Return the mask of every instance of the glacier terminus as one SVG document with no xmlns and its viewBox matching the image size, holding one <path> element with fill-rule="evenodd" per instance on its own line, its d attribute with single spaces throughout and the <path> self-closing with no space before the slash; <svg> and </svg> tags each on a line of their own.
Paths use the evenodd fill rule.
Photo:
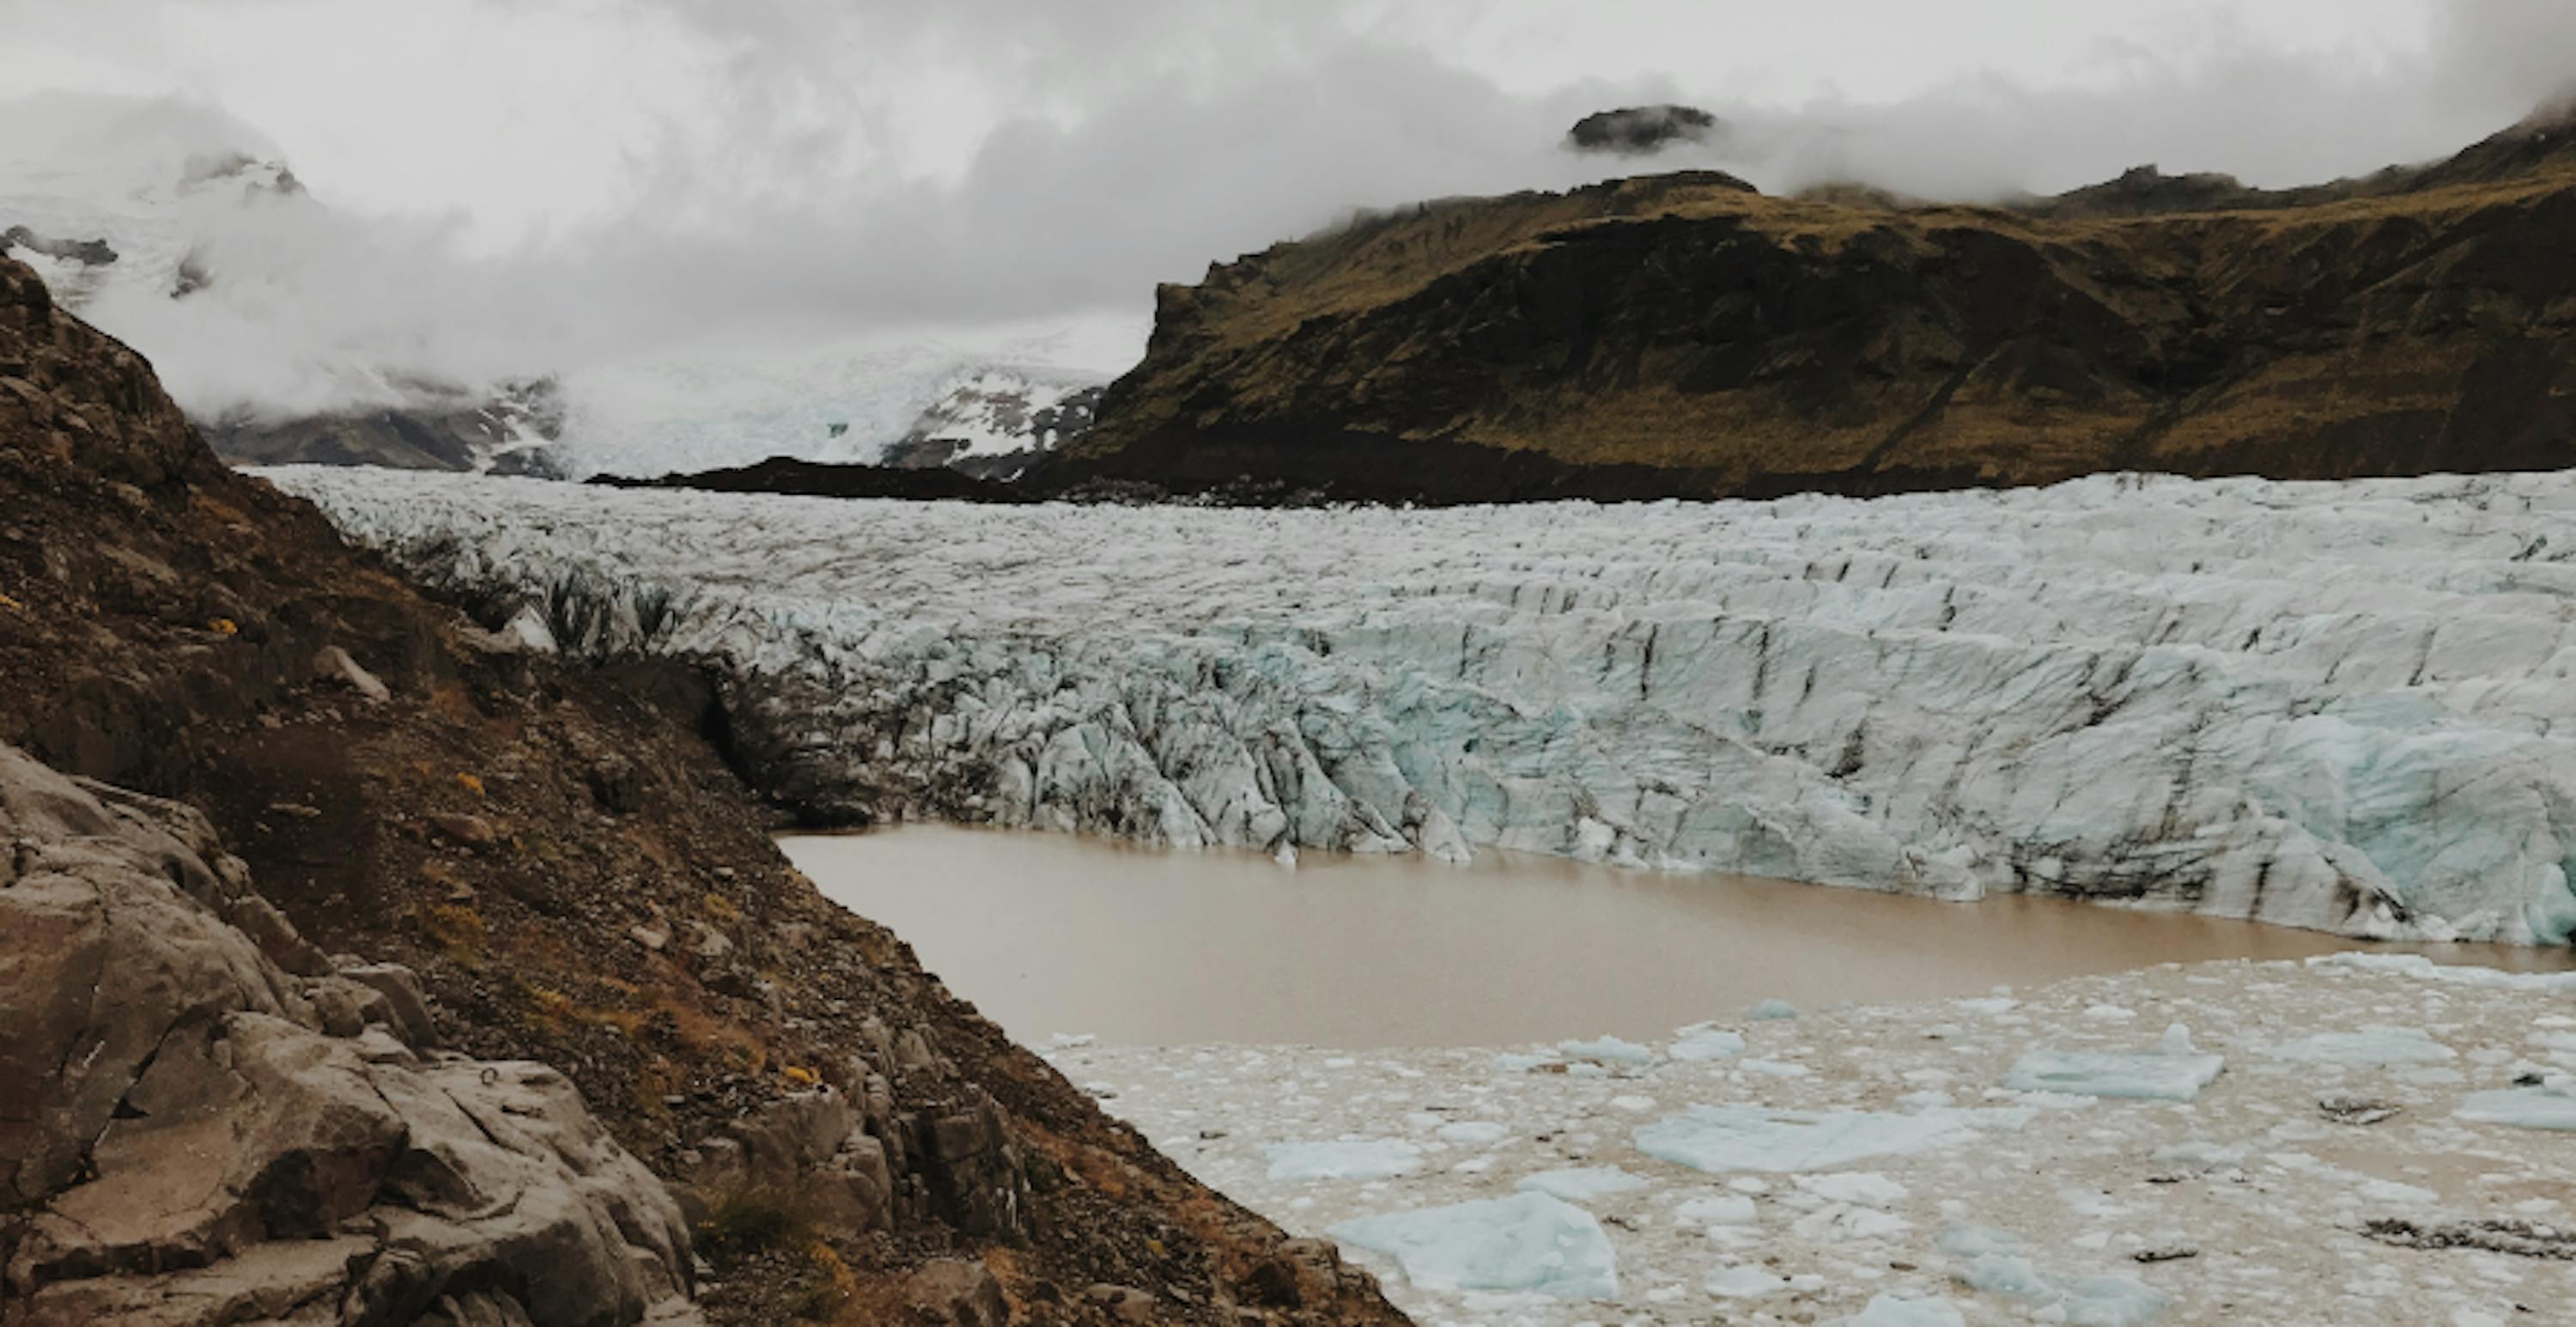
<svg viewBox="0 0 2576 1327">
<path fill-rule="evenodd" d="M 535 649 L 691 661 L 718 679 L 737 751 L 769 795 L 822 819 L 932 818 L 1113 835 L 1166 846 L 1468 855 L 1480 846 L 1971 900 L 2018 891 L 2204 912 L 2370 937 L 2568 943 L 2576 916 L 2576 480 L 2571 473 L 2305 483 L 2105 475 L 2042 489 L 1752 502 L 1284 510 L 1065 504 L 989 506 L 600 489 L 530 480 L 293 468 L 262 473 L 323 507 L 345 532 Z"/>
</svg>

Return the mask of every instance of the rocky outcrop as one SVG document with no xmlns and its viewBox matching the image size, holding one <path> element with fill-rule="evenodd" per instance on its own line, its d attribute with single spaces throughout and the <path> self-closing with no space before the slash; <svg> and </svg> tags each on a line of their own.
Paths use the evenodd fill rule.
<svg viewBox="0 0 2576 1327">
<path fill-rule="evenodd" d="M 678 1207 L 653 1173 L 609 1137 L 563 1076 L 539 1064 L 483 1061 L 433 1049 L 408 972 L 386 964 L 336 970 L 254 891 L 242 861 L 221 852 L 209 823 L 190 808 L 61 777 L 13 748 L 0 749 L 0 951 L 0 1309 L 9 1327 L 108 1322 L 203 1327 L 239 1322 L 604 1324 L 689 1321 L 690 1250 Z"/>
<path fill-rule="evenodd" d="M 1680 142 L 1705 142 L 1723 135 L 1726 126 L 1706 110 L 1684 105 L 1661 104 L 1649 106 L 1620 108 L 1588 114 L 1571 126 L 1566 142 L 1572 150 L 1636 155 L 1649 154 Z"/>
<path fill-rule="evenodd" d="M 551 450 L 564 426 L 563 407 L 555 380 L 542 378 L 502 384 L 486 396 L 453 385 L 405 384 L 415 401 L 400 407 L 271 419 L 242 413 L 202 422 L 207 442 L 225 459 L 249 465 L 309 464 L 382 466 L 401 469 L 472 471 L 560 478 L 564 469 Z"/>
<path fill-rule="evenodd" d="M 0 261 L 0 678 L 0 739 L 55 770 L 192 806 L 246 865 L 266 903 L 226 913 L 233 932 L 286 945 L 266 960 L 293 978 L 260 1004 L 210 1009 L 203 1060 L 283 1065 L 254 1084 L 210 1070 L 172 1095 L 235 1104 L 213 1116 L 248 1139 L 276 1121 L 255 1096 L 306 1063 L 355 1103 L 324 1118 L 353 1149 L 328 1183 L 373 1188 L 364 1211 L 401 1204 L 451 1223 L 482 1218 L 431 1177 L 404 1188 L 401 1148 L 373 1182 L 387 1126 L 355 1083 L 396 1096 L 399 1069 L 473 1112 L 491 1107 L 588 1176 L 609 1162 L 567 1123 L 574 1090 L 606 1137 L 685 1199 L 694 1247 L 711 1267 L 696 1304 L 718 1326 L 867 1315 L 902 1300 L 923 1265 L 943 1258 L 986 1266 L 1014 1320 L 1112 1321 L 1083 1295 L 1103 1281 L 1154 1294 L 1168 1320 L 1238 1327 L 1245 1308 L 1276 1322 L 1393 1322 L 1371 1281 L 1353 1274 L 1293 1306 L 1255 1303 L 1247 1277 L 1285 1243 L 1280 1231 L 1199 1186 L 926 974 L 898 938 L 826 901 L 768 842 L 773 820 L 729 768 L 730 721 L 714 683 L 690 665 L 637 661 L 596 668 L 540 651 L 541 625 L 486 632 L 345 544 L 313 506 L 226 466 L 205 447 L 140 358 L 57 309 L 30 270 Z M 188 1237 L 244 1251 L 226 1262 L 314 1255 L 313 1240 L 274 1241 L 254 1195 Z M 443 1315 L 458 1326 L 524 1320 L 499 1283 L 459 1287 Z M 827 1092 L 864 1122 L 855 1131 L 820 1126 L 785 1150 L 760 1141 Z M 45 1258 L 47 1285 L 148 1271 L 86 1255 Z M 49 1157 L 85 1146 L 71 1118 L 29 1126 Z M 386 1277 L 447 1253 L 397 1235 Z M 449 1052 L 492 1065 L 497 1081 L 451 1082 Z M 706 1165 L 729 1146 L 746 1149 L 740 1184 Z M 16 961 L 15 925 L 0 931 L 0 965 Z M 22 1099 L 15 1077 L 0 1084 L 0 1112 Z M 335 1240 L 346 1201 L 327 1196 Z"/>
<path fill-rule="evenodd" d="M 1358 500 L 1461 502 L 1557 497 L 1765 496 L 1806 490 L 1855 494 L 2049 482 L 2115 469 L 2312 479 L 2559 468 L 2576 460 L 2576 262 L 2561 239 L 2576 225 L 2576 140 L 2563 117 L 2545 115 L 2443 163 L 2302 192 L 2258 194 L 2223 178 L 2138 171 L 2102 188 L 2011 207 L 1906 206 L 1852 189 L 1804 200 L 1763 197 L 1722 176 L 1678 175 L 1427 206 L 1213 266 L 1199 285 L 1163 287 L 1148 356 L 1105 395 L 1097 425 L 1068 451 L 1074 470 L 1191 493 L 1257 480 Z"/>
<path fill-rule="evenodd" d="M 921 416 L 906 435 L 889 445 L 878 463 L 902 469 L 952 468 L 981 479 L 1009 481 L 1018 478 L 1041 459 L 1067 445 L 1091 427 L 1104 385 L 1001 368 L 988 368 L 959 376 Z"/>
</svg>

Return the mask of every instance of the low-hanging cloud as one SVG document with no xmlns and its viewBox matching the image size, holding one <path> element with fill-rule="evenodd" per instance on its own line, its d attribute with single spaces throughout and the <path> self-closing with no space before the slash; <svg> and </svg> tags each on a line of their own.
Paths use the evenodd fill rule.
<svg viewBox="0 0 2576 1327">
<path fill-rule="evenodd" d="M 382 369 L 470 382 L 668 354 L 738 354 L 799 340 L 1065 318 L 1104 309 L 1142 315 L 1157 281 L 1194 280 L 1205 264 L 1325 225 L 1351 211 L 1449 195 L 1568 186 L 1608 174 L 1700 164 L 1734 169 L 1773 189 L 1850 179 L 1927 197 L 1973 200 L 2081 184 L 2147 161 L 2285 185 L 2434 157 L 2507 124 L 2576 77 L 2576 8 L 2553 0 L 2449 0 L 2418 50 L 2361 67 L 2255 43 L 2169 58 L 2142 49 L 2089 80 L 2040 86 L 1972 73 L 1891 103 L 1845 93 L 1790 106 L 1740 100 L 1692 65 L 1692 42 L 1723 41 L 1722 29 L 1638 33 L 1675 52 L 1664 74 L 1518 91 L 1372 19 L 1366 4 L 1210 6 L 1178 0 L 960 0 L 944 5 L 645 0 L 702 58 L 705 86 L 626 147 L 616 213 L 492 240 L 462 218 L 389 217 L 336 197 L 325 174 L 308 204 L 241 208 L 196 220 L 217 287 L 180 302 L 139 291 L 101 302 L 92 315 L 152 355 L 192 410 L 296 413 L 402 395 Z M 1579 156 L 1561 147 L 1573 119 L 1611 105 L 1667 100 L 1704 106 L 1729 122 L 1725 139 L 1636 161 Z M 132 24 L 171 6 L 133 1 Z M 635 20 L 568 0 L 564 11 Z M 0 199 L 44 184 L 0 181 Z"/>
</svg>

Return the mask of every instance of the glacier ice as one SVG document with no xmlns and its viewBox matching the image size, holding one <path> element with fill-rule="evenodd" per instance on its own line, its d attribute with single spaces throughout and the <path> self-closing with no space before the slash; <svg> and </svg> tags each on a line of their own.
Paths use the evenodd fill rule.
<svg viewBox="0 0 2576 1327">
<path fill-rule="evenodd" d="M 1167 844 L 1461 853 L 1497 847 L 1967 899 L 2029 891 L 2199 910 L 2368 936 L 2566 942 L 2576 926 L 2576 539 L 2576 473 L 2287 484 L 2104 475 L 2039 490 L 1745 503 L 1295 511 L 853 502 L 299 469 L 266 472 L 397 564 L 497 623 L 529 610 L 563 650 L 590 657 L 661 656 L 703 664 L 718 677 L 737 750 L 771 794 L 821 814 L 935 817 L 1114 834 Z"/>
<path fill-rule="evenodd" d="M 2186 1030 L 2179 1024 L 2170 1027 L 2157 1046 L 2145 1051 L 2034 1050 L 2023 1055 L 2008 1072 L 2003 1085 L 2010 1090 L 2085 1096 L 2188 1102 L 2194 1099 L 2223 1071 L 2223 1056 L 2197 1053 Z"/>
<path fill-rule="evenodd" d="M 1758 1265 L 1726 1265 L 1712 1270 L 1703 1280 L 1703 1287 L 1714 1296 L 1731 1299 L 1761 1298 L 1786 1291 L 1820 1289 L 1824 1280 L 1816 1275 L 1784 1276 Z"/>
<path fill-rule="evenodd" d="M 1633 1141 L 1639 1152 L 1710 1173 L 1738 1171 L 1791 1172 L 1828 1169 L 1870 1157 L 1921 1151 L 1961 1141 L 1976 1132 L 1977 1124 L 1967 1112 L 1937 1111 L 1909 1115 L 1876 1112 L 1779 1110 L 1750 1106 L 1702 1105 L 1634 1130 Z"/>
<path fill-rule="evenodd" d="M 1965 1225 L 1943 1233 L 1938 1247 L 1961 1261 L 1954 1275 L 1963 1283 L 1978 1290 L 2039 1305 L 2048 1320 L 2083 1327 L 2136 1327 L 2162 1314 L 2172 1299 L 2130 1276 L 2066 1274 L 2042 1268 L 2027 1255 L 2019 1239 L 2001 1231 Z"/>
<path fill-rule="evenodd" d="M 1613 1036 L 1605 1036 L 1589 1040 L 1569 1040 L 1558 1043 L 1557 1050 L 1566 1057 L 1607 1063 L 1638 1064 L 1651 1063 L 1656 1057 L 1656 1052 L 1650 1047 Z"/>
<path fill-rule="evenodd" d="M 1555 1169 L 1527 1176 L 1518 1181 L 1516 1187 L 1522 1190 L 1540 1192 L 1572 1203 L 1583 1203 L 1595 1198 L 1631 1192 L 1650 1187 L 1651 1180 L 1614 1166 Z"/>
<path fill-rule="evenodd" d="M 2442 964 L 2425 955 L 2369 952 L 2345 952 L 2314 957 L 2304 961 L 2312 968 L 2397 972 L 2423 980 L 2455 985 L 2533 992 L 2576 992 L 2576 971 L 2534 972 L 2511 972 L 2488 967 Z"/>
<path fill-rule="evenodd" d="M 1728 1227 L 1752 1225 L 1758 1220 L 1758 1206 L 1751 1196 L 1730 1193 L 1726 1194 L 1708 1194 L 1688 1199 L 1676 1205 L 1673 1214 L 1675 1221 L 1683 1226 Z"/>
<path fill-rule="evenodd" d="M 1965 1319 L 1960 1309 L 1948 1300 L 1936 1297 L 1906 1297 L 1890 1294 L 1882 1294 L 1873 1297 L 1859 1314 L 1847 1320 L 1844 1327 L 1965 1327 Z"/>
<path fill-rule="evenodd" d="M 2305 1062 L 2353 1065 L 2378 1065 L 2440 1062 L 2456 1058 L 2456 1053 L 2421 1029 L 2373 1026 L 2354 1032 L 2321 1033 L 2274 1047 L 2270 1053 L 2277 1057 Z"/>
<path fill-rule="evenodd" d="M 1510 1197 L 1355 1219 L 1333 1226 L 1329 1233 L 1339 1242 L 1393 1257 L 1414 1286 L 1436 1290 L 1521 1291 L 1568 1299 L 1609 1300 L 1619 1296 L 1615 1256 L 1607 1234 L 1586 1211 L 1543 1192 L 1520 1192 Z"/>
<path fill-rule="evenodd" d="M 1302 1180 L 1384 1179 L 1411 1174 L 1422 1166 L 1421 1150 L 1413 1144 L 1400 1140 L 1379 1139 L 1289 1143 L 1265 1147 L 1270 1180 Z"/>
<path fill-rule="evenodd" d="M 1667 1053 L 1672 1059 L 1680 1061 L 1702 1061 L 1730 1057 L 1743 1053 L 1747 1044 L 1741 1033 L 1719 1029 L 1701 1028 L 1688 1030 L 1668 1048 Z"/>
<path fill-rule="evenodd" d="M 2576 1131 L 2576 1079 L 2559 1079 L 2536 1086 L 2524 1086 L 2473 1093 L 2465 1099 L 2457 1113 L 2460 1118 L 2472 1121 L 2554 1131 Z"/>
</svg>

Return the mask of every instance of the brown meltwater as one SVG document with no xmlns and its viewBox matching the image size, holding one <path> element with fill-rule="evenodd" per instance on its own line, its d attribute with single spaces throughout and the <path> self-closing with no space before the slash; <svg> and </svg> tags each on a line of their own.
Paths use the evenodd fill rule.
<svg viewBox="0 0 2576 1327">
<path fill-rule="evenodd" d="M 959 994 L 1024 1042 L 1080 1033 L 1123 1044 L 1289 1043 L 1350 1048 L 1514 1044 L 1602 1034 L 1660 1039 L 1682 1024 L 1736 1017 L 1772 996 L 1802 1007 L 1942 998 L 2171 962 L 2296 958 L 2364 946 L 2364 942 L 2234 920 L 2013 896 L 1969 904 L 1727 876 L 1637 871 L 1480 849 L 1475 865 L 1310 853 L 1293 869 L 1251 852 L 1162 852 L 1069 835 L 911 825 L 867 834 L 786 837 L 781 846 L 830 898 L 893 929 Z M 2443 960 L 2530 968 L 2570 966 L 2569 951 L 2457 945 L 2426 948 Z"/>
</svg>

